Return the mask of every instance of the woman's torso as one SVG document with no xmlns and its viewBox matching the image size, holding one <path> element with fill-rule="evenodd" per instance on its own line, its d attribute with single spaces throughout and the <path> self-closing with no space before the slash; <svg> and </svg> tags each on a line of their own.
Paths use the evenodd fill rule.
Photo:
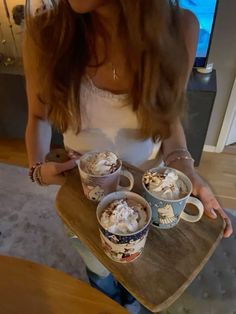
<svg viewBox="0 0 236 314">
<path fill-rule="evenodd" d="M 111 56 L 97 68 L 91 67 L 86 67 L 86 74 L 82 80 L 80 90 L 81 130 L 77 135 L 70 127 L 64 134 L 64 143 L 65 147 L 79 152 L 84 153 L 90 150 L 110 150 L 116 153 L 122 159 L 132 164 L 146 168 L 159 163 L 156 159 L 160 146 L 160 142 L 155 145 L 151 139 L 141 140 L 139 136 L 139 127 L 136 113 L 132 109 L 131 103 L 129 103 L 127 93 L 130 87 L 129 85 L 131 80 L 129 76 L 125 53 L 117 41 L 109 46 L 108 54 Z M 98 41 L 98 45 L 96 48 L 99 54 L 102 49 L 102 43 Z M 114 80 L 113 73 L 114 67 L 119 79 Z M 102 52 L 99 59 L 102 60 Z M 152 161 L 148 162 L 149 158 Z"/>
<path fill-rule="evenodd" d="M 71 149 L 79 152 L 84 153 L 90 150 L 110 150 L 117 154 L 122 159 L 134 165 L 148 167 L 159 162 L 155 160 L 160 147 L 160 143 L 155 143 L 150 139 L 141 140 L 139 136 L 139 128 L 136 114 L 129 103 L 127 94 L 114 94 L 109 91 L 98 88 L 87 75 L 82 79 L 80 91 L 81 128 L 78 134 L 70 127 L 64 134 L 64 144 L 67 149 Z"/>
</svg>

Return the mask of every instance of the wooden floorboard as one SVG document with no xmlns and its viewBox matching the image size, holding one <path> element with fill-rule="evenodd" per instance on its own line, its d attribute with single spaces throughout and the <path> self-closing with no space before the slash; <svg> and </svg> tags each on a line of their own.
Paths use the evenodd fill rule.
<svg viewBox="0 0 236 314">
<path fill-rule="evenodd" d="M 234 143 L 234 144 L 226 146 L 224 149 L 224 153 L 228 153 L 235 154 L 236 156 L 236 143 Z"/>
<path fill-rule="evenodd" d="M 20 139 L 10 139 L 0 138 L 0 162 L 19 166 L 24 167 L 28 167 L 28 163 L 27 158 L 26 149 L 24 140 Z"/>
<path fill-rule="evenodd" d="M 203 152 L 201 161 L 200 165 L 197 170 L 201 176 L 205 178 L 212 188 L 217 197 L 221 203 L 223 207 L 227 208 L 236 209 L 236 149 L 234 154 L 232 148 L 229 152 L 225 151 L 222 153 L 211 153 Z M 27 167 L 28 164 L 26 150 L 24 140 L 20 139 L 0 139 L 0 162 L 4 163 L 11 164 L 23 167 Z"/>
<path fill-rule="evenodd" d="M 202 177 L 207 181 L 222 204 L 222 206 L 230 208 L 236 209 L 236 154 L 228 153 L 210 153 L 204 152 L 201 161 L 200 165 L 197 170 Z"/>
</svg>

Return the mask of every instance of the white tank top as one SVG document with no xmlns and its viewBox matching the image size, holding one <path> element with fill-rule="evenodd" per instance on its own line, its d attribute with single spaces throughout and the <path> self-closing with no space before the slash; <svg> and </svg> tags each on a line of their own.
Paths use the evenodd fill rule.
<svg viewBox="0 0 236 314">
<path fill-rule="evenodd" d="M 150 139 L 141 140 L 138 136 L 138 122 L 137 117 L 131 106 L 128 102 L 128 94 L 113 94 L 112 92 L 98 88 L 88 76 L 82 79 L 80 91 L 81 128 L 80 132 L 77 135 L 71 127 L 63 134 L 64 138 L 64 144 L 66 149 L 71 149 L 83 153 L 92 150 L 104 151 L 105 150 L 113 151 L 118 157 L 127 162 L 145 169 L 160 163 L 158 153 L 162 142 L 155 143 Z"/>
</svg>

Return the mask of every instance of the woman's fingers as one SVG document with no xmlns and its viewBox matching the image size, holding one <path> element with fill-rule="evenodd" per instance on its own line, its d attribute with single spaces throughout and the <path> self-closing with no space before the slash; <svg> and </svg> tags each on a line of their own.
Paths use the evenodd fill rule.
<svg viewBox="0 0 236 314">
<path fill-rule="evenodd" d="M 62 163 L 50 162 L 46 162 L 42 164 L 40 170 L 42 181 L 45 184 L 63 184 L 65 181 L 64 172 L 68 171 L 72 169 L 76 166 L 76 164 L 75 160 L 69 160 L 67 161 Z"/>
<path fill-rule="evenodd" d="M 212 219 L 216 219 L 217 217 L 217 215 L 214 209 L 209 207 L 204 206 L 204 212 L 208 217 Z"/>
<path fill-rule="evenodd" d="M 204 206 L 204 211 L 206 215 L 210 218 L 214 219 L 217 218 L 217 211 L 221 217 L 222 217 L 225 222 L 226 225 L 224 231 L 224 237 L 228 237 L 232 234 L 233 230 L 232 225 L 230 218 L 229 218 L 221 207 L 217 207 L 215 206 L 213 207 L 209 202 L 207 206 Z"/>
<path fill-rule="evenodd" d="M 227 218 L 224 218 L 226 225 L 224 232 L 224 236 L 225 238 L 230 237 L 233 232 L 233 229 L 231 221 L 229 217 L 225 217 Z"/>
<path fill-rule="evenodd" d="M 214 219 L 217 218 L 217 212 L 224 220 L 226 225 L 224 231 L 224 237 L 228 237 L 232 234 L 233 230 L 231 221 L 230 219 L 225 212 L 221 207 L 219 203 L 216 199 L 214 195 L 208 186 L 205 186 L 200 189 L 199 193 L 199 197 L 201 200 L 204 206 L 204 211 L 206 215 L 210 218 Z"/>
<path fill-rule="evenodd" d="M 217 214 L 215 213 L 214 208 L 216 208 L 220 207 L 219 203 L 218 203 L 213 194 L 209 189 L 208 186 L 204 186 L 199 189 L 199 195 L 198 195 L 204 207 L 204 211 L 207 216 L 213 219 L 217 218 Z"/>
<path fill-rule="evenodd" d="M 79 159 L 81 156 L 81 154 L 75 151 L 71 150 L 68 151 L 68 156 L 72 159 Z"/>
<path fill-rule="evenodd" d="M 224 231 L 224 237 L 228 237 L 233 233 L 233 229 L 232 224 L 230 219 L 223 209 L 220 206 L 219 208 L 215 208 L 215 212 L 216 210 L 224 220 L 226 225 Z"/>
<path fill-rule="evenodd" d="M 72 169 L 76 167 L 76 163 L 74 159 L 72 159 L 65 162 L 61 163 L 55 163 L 55 168 L 56 174 L 60 174 L 64 172 Z"/>
</svg>

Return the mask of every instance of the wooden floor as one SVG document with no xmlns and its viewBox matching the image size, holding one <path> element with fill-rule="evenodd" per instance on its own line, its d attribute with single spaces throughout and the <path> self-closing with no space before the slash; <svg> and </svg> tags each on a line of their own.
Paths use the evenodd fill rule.
<svg viewBox="0 0 236 314">
<path fill-rule="evenodd" d="M 203 153 L 200 165 L 197 170 L 202 177 L 209 183 L 218 199 L 219 199 L 223 207 L 227 208 L 236 209 L 236 151 L 234 155 L 232 152 L 214 153 L 209 153 L 203 152 Z"/>
<path fill-rule="evenodd" d="M 235 154 L 236 157 L 236 143 L 233 144 L 229 145 L 225 147 L 224 152 L 227 153 Z"/>
<path fill-rule="evenodd" d="M 227 208 L 236 209 L 236 151 L 230 149 L 229 151 L 225 151 L 219 154 L 215 153 L 203 153 L 200 165 L 197 170 L 202 177 L 204 177 L 211 186 L 215 193 L 217 197 L 220 201 L 223 207 Z M 17 140 L 1 139 L 0 137 L 0 162 L 25 167 L 27 167 L 27 157 L 26 152 L 25 145 L 23 140 Z"/>
<path fill-rule="evenodd" d="M 0 138 L 0 162 L 4 163 L 11 164 L 23 167 L 28 167 L 28 164 L 26 150 L 24 140 L 20 139 L 6 139 Z"/>
</svg>

